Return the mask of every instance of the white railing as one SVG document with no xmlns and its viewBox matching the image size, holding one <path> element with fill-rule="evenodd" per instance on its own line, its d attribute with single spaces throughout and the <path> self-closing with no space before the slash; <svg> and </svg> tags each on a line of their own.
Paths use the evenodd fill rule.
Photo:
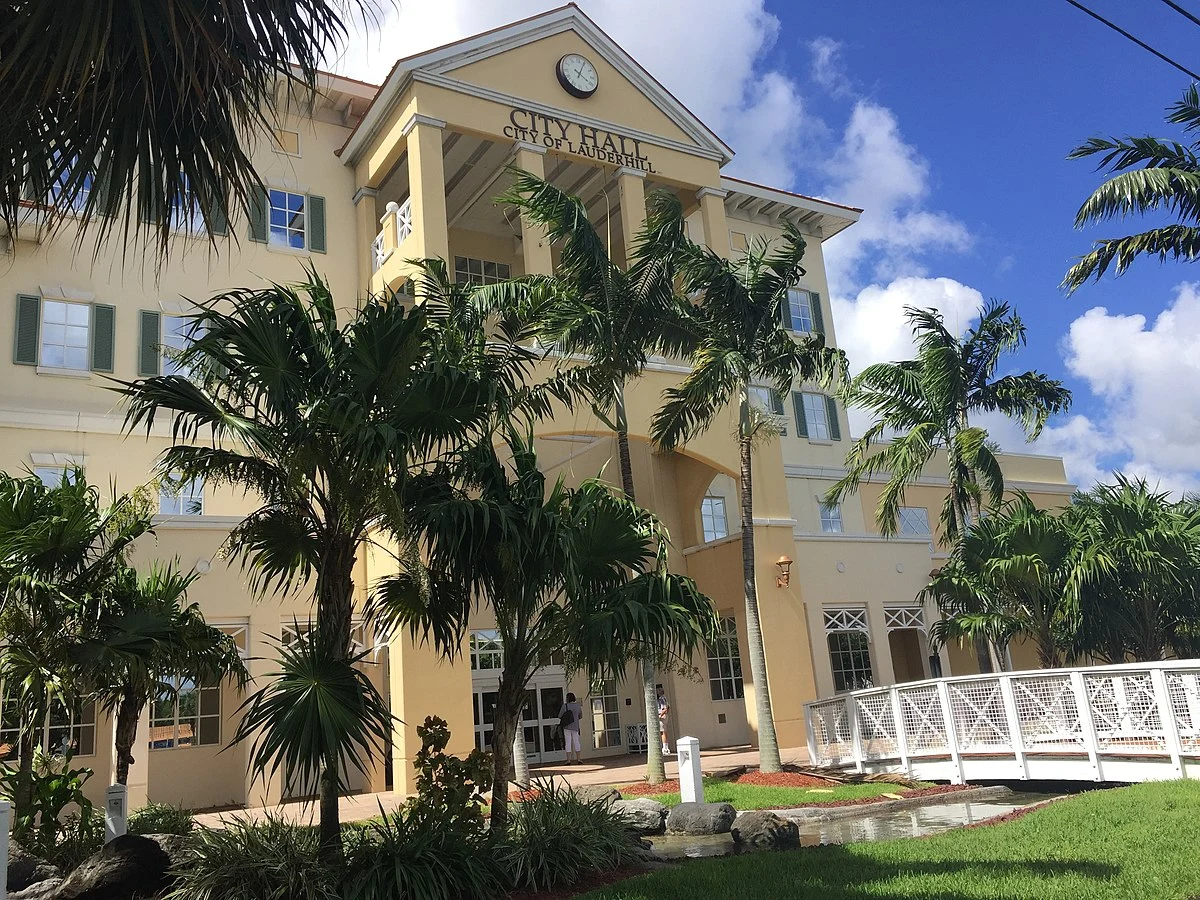
<svg viewBox="0 0 1200 900">
<path fill-rule="evenodd" d="M 413 231 L 413 223 L 411 197 L 402 204 L 397 204 L 393 201 L 387 204 L 385 214 L 381 220 L 384 227 L 373 240 L 371 249 L 372 271 L 378 271 L 391 255 Z"/>
<path fill-rule="evenodd" d="M 1170 662 L 1031 671 L 938 679 L 856 691 L 805 705 L 810 759 L 814 764 L 876 772 L 906 772 L 913 777 L 956 782 L 992 779 L 1138 781 L 1200 777 L 1200 659 Z"/>
</svg>

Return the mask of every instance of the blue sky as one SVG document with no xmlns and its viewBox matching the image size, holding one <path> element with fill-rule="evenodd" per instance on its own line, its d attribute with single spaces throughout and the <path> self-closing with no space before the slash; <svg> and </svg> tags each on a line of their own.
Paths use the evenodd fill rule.
<svg viewBox="0 0 1200 900">
<path fill-rule="evenodd" d="M 1037 368 L 1066 381 L 1076 394 L 1072 414 L 1055 422 L 1033 451 L 1063 454 L 1070 476 L 1085 486 L 1118 466 L 1176 489 L 1200 488 L 1200 463 L 1192 460 L 1200 438 L 1200 401 L 1193 387 L 1200 374 L 1200 290 L 1189 285 L 1200 273 L 1184 265 L 1143 262 L 1125 275 L 1065 296 L 1057 286 L 1072 257 L 1085 251 L 1094 235 L 1124 233 L 1119 224 L 1080 234 L 1071 225 L 1076 208 L 1100 180 L 1089 161 L 1067 162 L 1068 151 L 1093 133 L 1175 134 L 1162 122 L 1164 109 L 1186 88 L 1188 78 L 1060 0 L 1025 0 L 997 4 L 862 0 L 825 3 L 764 0 L 581 0 L 580 6 L 738 151 L 730 173 L 865 207 L 862 222 L 826 245 L 838 338 L 857 367 L 908 353 L 901 312 L 904 303 L 936 306 L 961 327 L 984 296 L 1013 303 L 1029 327 L 1029 347 L 1010 362 L 1013 369 Z M 395 58 L 543 10 L 554 0 L 405 0 L 399 14 L 356 44 L 338 67 L 349 75 L 380 79 Z M 1163 4 L 1091 0 L 1090 6 L 1186 64 L 1200 29 Z M 1014 427 L 990 419 L 987 424 L 1006 449 L 1027 449 Z M 1200 0 L 1182 1 L 1200 15 Z"/>
</svg>

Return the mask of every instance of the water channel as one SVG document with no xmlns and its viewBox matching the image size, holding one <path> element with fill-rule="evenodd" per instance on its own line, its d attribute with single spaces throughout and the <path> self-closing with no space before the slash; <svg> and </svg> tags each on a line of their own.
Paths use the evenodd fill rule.
<svg viewBox="0 0 1200 900">
<path fill-rule="evenodd" d="M 1001 797 L 961 802 L 946 802 L 898 810 L 871 812 L 869 807 L 864 807 L 861 815 L 829 820 L 808 817 L 790 816 L 799 826 L 802 846 L 926 836 L 1003 815 L 1026 806 L 1048 800 L 1057 795 L 1014 792 Z M 729 834 L 706 836 L 682 836 L 666 835 L 649 838 L 656 855 L 663 859 L 673 859 L 731 855 L 738 851 Z M 786 816 L 788 811 L 776 811 Z"/>
</svg>

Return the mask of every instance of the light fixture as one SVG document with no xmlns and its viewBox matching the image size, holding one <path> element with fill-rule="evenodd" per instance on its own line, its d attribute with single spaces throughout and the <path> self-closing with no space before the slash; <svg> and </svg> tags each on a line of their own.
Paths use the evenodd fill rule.
<svg viewBox="0 0 1200 900">
<path fill-rule="evenodd" d="M 776 561 L 776 565 L 780 573 L 777 577 L 777 587 L 782 588 L 790 586 L 790 571 L 793 560 L 784 554 Z"/>
</svg>

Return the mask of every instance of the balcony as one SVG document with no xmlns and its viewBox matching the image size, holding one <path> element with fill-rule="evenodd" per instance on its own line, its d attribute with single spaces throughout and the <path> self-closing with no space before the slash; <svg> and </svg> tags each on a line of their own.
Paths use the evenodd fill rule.
<svg viewBox="0 0 1200 900">
<path fill-rule="evenodd" d="M 383 227 L 372 242 L 372 273 L 377 272 L 390 257 L 398 250 L 413 231 L 412 203 L 410 197 L 401 204 L 391 202 L 387 203 L 386 211 L 380 222 Z"/>
</svg>

